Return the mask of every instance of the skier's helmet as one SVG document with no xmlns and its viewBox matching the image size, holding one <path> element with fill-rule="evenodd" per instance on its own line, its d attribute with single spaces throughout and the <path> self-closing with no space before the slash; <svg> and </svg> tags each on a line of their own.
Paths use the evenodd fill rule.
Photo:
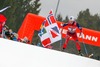
<svg viewBox="0 0 100 67">
<path fill-rule="evenodd" d="M 70 16 L 69 19 L 71 21 L 75 21 L 75 17 L 74 16 Z"/>
</svg>

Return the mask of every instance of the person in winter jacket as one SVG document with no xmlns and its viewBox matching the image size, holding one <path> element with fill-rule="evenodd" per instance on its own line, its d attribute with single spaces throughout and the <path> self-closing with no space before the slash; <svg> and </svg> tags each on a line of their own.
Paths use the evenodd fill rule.
<svg viewBox="0 0 100 67">
<path fill-rule="evenodd" d="M 2 32 L 3 26 L 4 26 L 7 19 L 6 18 L 4 15 L 0 14 L 0 37 L 2 37 Z"/>
</svg>

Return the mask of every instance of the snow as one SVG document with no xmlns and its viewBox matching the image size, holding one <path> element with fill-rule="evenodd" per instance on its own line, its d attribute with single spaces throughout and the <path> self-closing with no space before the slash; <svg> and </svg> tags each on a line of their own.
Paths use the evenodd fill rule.
<svg viewBox="0 0 100 67">
<path fill-rule="evenodd" d="M 22 43 L 9 40 L 0 38 L 0 67 L 100 67 L 100 61 L 88 58 L 87 58 L 80 56 L 79 56 L 72 54 L 67 53 L 54 50 L 40 47 L 35 46 L 27 44 Z"/>
</svg>

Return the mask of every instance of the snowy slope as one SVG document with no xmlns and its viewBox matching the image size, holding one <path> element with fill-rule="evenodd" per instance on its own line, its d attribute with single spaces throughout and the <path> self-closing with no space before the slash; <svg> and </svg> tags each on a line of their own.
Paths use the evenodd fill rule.
<svg viewBox="0 0 100 67">
<path fill-rule="evenodd" d="M 75 55 L 66 53 L 53 50 L 44 48 L 31 45 L 21 43 L 17 42 L 4 39 L 0 38 L 0 67 L 100 67 L 100 61 L 99 61 L 92 59 L 87 58 Z"/>
</svg>

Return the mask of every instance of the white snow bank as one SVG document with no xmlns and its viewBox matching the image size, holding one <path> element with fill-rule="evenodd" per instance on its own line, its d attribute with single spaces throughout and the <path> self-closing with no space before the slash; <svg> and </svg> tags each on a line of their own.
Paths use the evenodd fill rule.
<svg viewBox="0 0 100 67">
<path fill-rule="evenodd" d="M 44 48 L 31 45 L 21 43 L 17 42 L 4 39 L 0 38 L 0 67 L 100 67 L 100 61 L 99 61 L 92 59 L 87 58 L 75 55 L 62 52 L 49 49 Z"/>
</svg>

